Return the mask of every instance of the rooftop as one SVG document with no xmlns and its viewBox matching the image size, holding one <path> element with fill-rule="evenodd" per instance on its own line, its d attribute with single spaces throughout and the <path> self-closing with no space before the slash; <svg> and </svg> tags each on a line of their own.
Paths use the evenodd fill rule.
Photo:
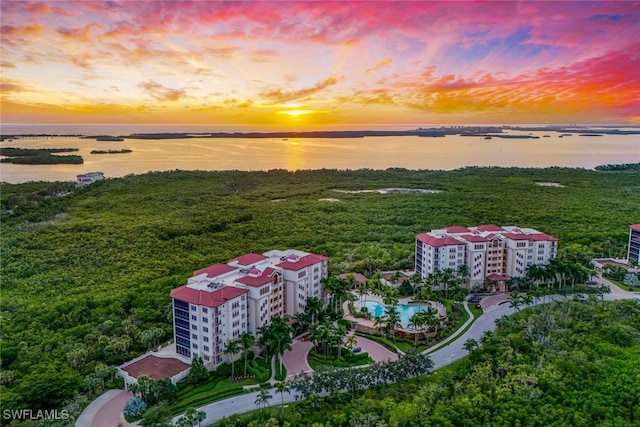
<svg viewBox="0 0 640 427">
<path fill-rule="evenodd" d="M 161 358 L 153 355 L 149 355 L 121 368 L 123 370 L 136 379 L 143 375 L 144 375 L 152 379 L 160 379 L 169 378 L 189 368 L 190 365 L 175 358 Z"/>
<path fill-rule="evenodd" d="M 230 260 L 228 264 L 217 264 L 195 271 L 188 280 L 186 286 L 174 289 L 172 293 L 172 298 L 179 289 L 189 289 L 180 291 L 180 300 L 187 301 L 202 305 L 216 306 L 218 299 L 206 296 L 226 287 L 237 287 L 244 290 L 245 286 L 258 287 L 269 284 L 273 280 L 273 275 L 278 267 L 296 271 L 322 261 L 327 261 L 327 257 L 292 249 L 282 251 L 274 250 L 261 254 L 249 253 Z M 204 295 L 198 295 L 189 291 L 204 292 Z"/>
<path fill-rule="evenodd" d="M 243 294 L 248 293 L 248 290 L 231 286 L 226 286 L 213 290 L 207 290 L 195 289 L 184 285 L 180 287 L 172 290 L 170 296 L 176 299 L 193 304 L 214 308 L 223 304 L 227 301 L 235 298 Z"/>
</svg>

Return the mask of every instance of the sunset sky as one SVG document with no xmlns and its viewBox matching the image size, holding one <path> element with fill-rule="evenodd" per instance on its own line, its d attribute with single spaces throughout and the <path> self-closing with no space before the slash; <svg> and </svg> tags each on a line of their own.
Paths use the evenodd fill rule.
<svg viewBox="0 0 640 427">
<path fill-rule="evenodd" d="M 509 2 L 297 1 L 264 2 L 60 1 L 38 2 L 1 0 L 1 66 L 2 123 L 148 123 L 244 125 L 317 128 L 375 124 L 532 123 L 640 123 L 640 2 Z"/>
</svg>

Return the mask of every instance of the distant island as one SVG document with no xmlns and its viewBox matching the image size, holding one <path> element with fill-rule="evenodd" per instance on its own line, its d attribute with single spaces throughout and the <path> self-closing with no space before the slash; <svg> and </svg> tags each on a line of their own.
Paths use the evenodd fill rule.
<svg viewBox="0 0 640 427">
<path fill-rule="evenodd" d="M 395 131 L 385 130 L 326 131 L 292 132 L 283 131 L 279 132 L 224 132 L 202 133 L 135 133 L 125 137 L 129 139 L 174 139 L 197 138 L 275 138 L 285 140 L 291 138 L 354 138 L 400 136 L 439 137 L 451 135 L 507 138 L 520 139 L 538 139 L 538 136 L 528 135 L 515 135 L 505 134 L 504 130 L 527 131 L 550 131 L 566 134 L 570 133 L 592 135 L 595 129 L 587 127 L 557 127 L 553 126 L 541 127 L 493 126 L 445 126 L 437 128 L 421 128 L 410 130 Z M 640 127 L 635 130 L 621 130 L 617 128 L 598 128 L 598 134 L 622 135 L 640 135 Z"/>
<path fill-rule="evenodd" d="M 83 164 L 83 158 L 78 155 L 67 155 L 59 156 L 54 153 L 76 152 L 80 150 L 77 148 L 60 148 L 38 149 L 30 149 L 11 147 L 0 147 L 0 155 L 7 157 L 0 159 L 0 163 L 27 164 L 34 165 L 57 164 Z"/>
<path fill-rule="evenodd" d="M 133 151 L 130 149 L 121 149 L 119 150 L 93 150 L 89 153 L 92 154 L 115 154 L 130 153 Z"/>
<path fill-rule="evenodd" d="M 533 127 L 505 125 L 501 126 L 457 126 L 454 125 L 406 130 L 386 130 L 310 131 L 246 132 L 170 132 L 135 133 L 124 136 L 97 135 L 85 136 L 73 134 L 63 135 L 32 134 L 10 135 L 0 135 L 0 140 L 9 140 L 24 137 L 50 138 L 61 137 L 78 137 L 84 139 L 93 139 L 106 142 L 120 142 L 126 139 L 146 139 L 151 140 L 174 139 L 207 138 L 235 138 L 239 139 L 268 138 L 287 140 L 291 138 L 352 138 L 400 136 L 437 137 L 443 137 L 450 135 L 526 139 L 536 139 L 540 137 L 532 135 L 516 135 L 504 133 L 507 131 L 530 132 L 554 132 L 561 133 L 560 137 L 575 135 L 586 136 L 618 135 L 640 135 L 640 127 L 632 125 L 610 126 L 548 126 Z M 620 127 L 630 128 L 632 129 L 620 129 Z"/>
<path fill-rule="evenodd" d="M 102 135 L 85 135 L 87 136 L 82 136 L 79 138 L 84 139 L 95 139 L 96 141 L 107 142 L 120 142 L 124 141 L 124 138 L 120 136 Z"/>
</svg>

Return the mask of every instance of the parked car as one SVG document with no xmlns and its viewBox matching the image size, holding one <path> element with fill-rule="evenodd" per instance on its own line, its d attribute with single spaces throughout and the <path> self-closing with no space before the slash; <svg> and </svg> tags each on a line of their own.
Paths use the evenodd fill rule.
<svg viewBox="0 0 640 427">
<path fill-rule="evenodd" d="M 353 353 L 357 353 L 361 352 L 362 348 L 361 350 L 361 347 L 352 347 L 352 351 Z"/>
<path fill-rule="evenodd" d="M 481 300 L 483 298 L 477 295 L 472 295 L 468 300 L 468 302 L 473 303 L 479 303 Z"/>
<path fill-rule="evenodd" d="M 587 281 L 584 283 L 589 286 L 593 286 L 598 285 L 598 282 L 591 280 Z"/>
</svg>

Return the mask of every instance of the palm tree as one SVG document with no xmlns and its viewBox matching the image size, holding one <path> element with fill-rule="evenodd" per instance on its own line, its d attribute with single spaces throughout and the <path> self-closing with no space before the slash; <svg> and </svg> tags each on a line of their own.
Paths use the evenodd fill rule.
<svg viewBox="0 0 640 427">
<path fill-rule="evenodd" d="M 311 324 L 315 323 L 316 317 L 319 317 L 322 312 L 323 308 L 322 302 L 317 298 L 313 297 L 309 297 L 306 301 L 305 307 L 305 311 L 311 318 Z"/>
<path fill-rule="evenodd" d="M 445 298 L 448 298 L 448 289 L 455 281 L 454 272 L 451 268 L 447 268 L 441 272 L 441 279 L 442 283 L 444 286 Z"/>
<path fill-rule="evenodd" d="M 519 311 L 519 308 L 522 303 L 522 295 L 519 291 L 515 290 L 513 291 L 512 291 L 509 297 L 510 305 L 511 307 L 515 308 L 516 311 Z"/>
<path fill-rule="evenodd" d="M 240 352 L 241 350 L 241 345 L 240 341 L 236 340 L 232 341 L 228 341 L 225 346 L 224 353 L 230 356 L 230 361 L 232 368 L 232 379 L 235 375 L 234 374 L 234 370 L 235 364 L 233 360 L 234 355 Z"/>
<path fill-rule="evenodd" d="M 332 326 L 329 320 L 325 319 L 324 321 L 313 324 L 310 329 L 310 338 L 314 343 L 321 351 L 323 355 L 327 356 L 328 346 L 331 339 L 331 332 Z"/>
<path fill-rule="evenodd" d="M 395 344 L 395 335 L 393 334 L 393 330 L 400 325 L 400 316 L 397 307 L 394 306 L 385 308 L 385 320 L 387 331 L 391 334 Z"/>
<path fill-rule="evenodd" d="M 424 315 L 421 314 L 424 312 L 416 312 L 411 316 L 409 326 L 414 328 L 414 343 L 417 343 L 418 329 L 422 329 L 426 324 L 426 320 Z"/>
<path fill-rule="evenodd" d="M 343 345 L 343 340 L 345 336 L 346 336 L 348 332 L 346 327 L 344 325 L 338 324 L 336 328 L 334 330 L 335 339 L 338 347 L 338 358 L 340 358 L 341 354 L 341 349 Z"/>
<path fill-rule="evenodd" d="M 352 334 L 347 337 L 346 344 L 348 347 L 352 348 L 356 346 L 357 346 L 358 340 L 357 336 L 354 334 Z"/>
<path fill-rule="evenodd" d="M 527 267 L 526 277 L 530 279 L 534 283 L 537 289 L 539 287 L 540 281 L 544 279 L 546 275 L 545 268 L 536 264 L 532 264 Z"/>
<path fill-rule="evenodd" d="M 285 320 L 280 317 L 273 317 L 269 329 L 269 345 L 272 349 L 273 354 L 279 355 L 280 367 L 281 372 L 283 368 L 283 355 L 286 350 L 291 350 L 292 337 L 291 339 L 292 328 L 287 324 Z"/>
<path fill-rule="evenodd" d="M 463 348 L 469 352 L 470 353 L 475 350 L 478 346 L 478 342 L 474 339 L 472 338 L 470 338 L 466 340 L 463 346 Z"/>
<path fill-rule="evenodd" d="M 247 362 L 247 357 L 249 352 L 251 348 L 255 343 L 255 337 L 251 333 L 245 332 L 240 337 L 240 341 L 242 350 L 244 357 L 244 375 L 246 378 Z"/>
<path fill-rule="evenodd" d="M 457 276 L 460 278 L 462 283 L 466 283 L 469 277 L 470 277 L 470 273 L 469 266 L 466 264 L 460 264 L 457 269 L 456 272 Z"/>
<path fill-rule="evenodd" d="M 257 332 L 258 336 L 257 344 L 260 346 L 261 350 L 265 350 L 265 358 L 268 359 L 269 357 L 269 350 L 268 346 L 269 342 L 269 332 L 270 326 L 265 325 L 258 328 Z"/>
<path fill-rule="evenodd" d="M 273 396 L 269 393 L 268 389 L 263 387 L 264 388 L 261 388 L 259 393 L 256 398 L 255 402 L 256 406 L 260 409 L 262 409 L 269 405 L 269 401 Z"/>
<path fill-rule="evenodd" d="M 280 415 L 282 416 L 283 409 L 284 403 L 284 393 L 290 391 L 290 387 L 288 386 L 286 382 L 282 381 L 277 383 L 276 383 L 275 387 L 277 392 L 281 394 L 281 402 Z"/>
</svg>

